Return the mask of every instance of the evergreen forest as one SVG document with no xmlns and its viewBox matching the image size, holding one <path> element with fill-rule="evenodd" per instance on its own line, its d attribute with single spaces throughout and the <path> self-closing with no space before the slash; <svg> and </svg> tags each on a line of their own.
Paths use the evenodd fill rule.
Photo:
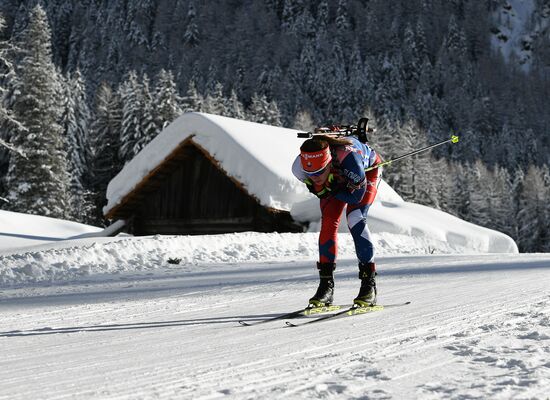
<svg viewBox="0 0 550 400">
<path fill-rule="evenodd" d="M 503 54 L 493 43 L 511 40 L 502 33 L 513 20 L 501 17 L 509 5 L 505 0 L 235 0 L 117 0 L 113 1 L 31 0 L 0 0 L 0 208 L 8 210 L 64 218 L 97 225 L 106 224 L 101 214 L 107 184 L 160 130 L 184 112 L 198 111 L 304 130 L 339 123 L 350 124 L 367 115 L 377 129 L 370 137 L 371 144 L 386 160 L 459 134 L 460 143 L 441 147 L 385 168 L 383 178 L 405 199 L 440 209 L 469 221 L 513 236 L 522 252 L 550 252 L 550 1 L 533 0 L 532 18 L 526 24 L 534 33 L 523 41 L 524 58 L 519 53 Z"/>
</svg>

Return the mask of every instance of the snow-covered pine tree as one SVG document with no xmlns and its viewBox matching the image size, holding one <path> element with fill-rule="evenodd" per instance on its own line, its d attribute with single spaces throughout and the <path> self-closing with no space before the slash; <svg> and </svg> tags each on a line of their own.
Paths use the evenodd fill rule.
<svg viewBox="0 0 550 400">
<path fill-rule="evenodd" d="M 120 97 L 122 105 L 122 121 L 120 135 L 119 159 L 125 164 L 131 160 L 135 155 L 136 147 L 142 136 L 144 103 L 142 85 L 138 82 L 137 73 L 131 70 L 127 78 L 119 88 L 117 93 Z"/>
<path fill-rule="evenodd" d="M 291 126 L 295 129 L 299 129 L 305 132 L 311 132 L 315 128 L 312 117 L 311 116 L 311 112 L 302 110 L 297 113 L 294 119 L 293 125 Z"/>
<path fill-rule="evenodd" d="M 281 26 L 283 31 L 289 33 L 295 33 L 298 31 L 297 26 L 300 17 L 304 12 L 305 7 L 304 0 L 284 0 L 281 22 Z"/>
<path fill-rule="evenodd" d="M 155 91 L 155 95 L 153 99 L 155 112 L 158 126 L 162 129 L 168 124 L 172 122 L 183 113 L 180 107 L 181 98 L 180 99 L 172 73 L 163 69 L 160 72 L 157 77 Z"/>
<path fill-rule="evenodd" d="M 470 199 L 470 205 L 469 214 L 467 219 L 471 222 L 486 227 L 491 227 L 493 222 L 491 219 L 491 208 L 495 206 L 496 196 L 493 185 L 492 186 L 493 176 L 491 172 L 481 160 L 476 160 L 470 173 L 470 178 L 471 182 L 469 195 Z"/>
<path fill-rule="evenodd" d="M 7 41 L 0 40 L 0 194 L 4 193 L 3 183 L 3 179 L 8 167 L 10 154 L 14 151 L 14 156 L 23 156 L 23 152 L 9 143 L 12 130 L 24 131 L 25 129 L 14 117 L 12 110 L 14 99 L 13 100 L 14 87 L 17 86 L 17 76 L 15 70 L 14 56 L 15 46 Z M 0 33 L 3 33 L 5 26 L 5 22 L 3 17 L 0 13 Z"/>
<path fill-rule="evenodd" d="M 317 2 L 317 17 L 316 15 L 317 30 L 319 35 L 326 35 L 329 23 L 329 11 L 328 0 L 321 0 Z"/>
<path fill-rule="evenodd" d="M 377 115 L 393 124 L 398 124 L 402 118 L 402 103 L 406 96 L 403 74 L 403 65 L 401 55 L 391 56 L 387 55 L 379 59 L 379 64 L 381 68 L 379 71 L 378 83 L 375 90 L 375 101 L 373 107 Z"/>
<path fill-rule="evenodd" d="M 248 120 L 259 123 L 270 125 L 281 126 L 280 113 L 277 106 L 275 102 L 270 102 L 266 99 L 265 95 L 259 95 L 256 93 L 252 96 L 251 103 L 247 115 Z"/>
<path fill-rule="evenodd" d="M 182 105 L 181 107 L 183 112 L 190 112 L 194 111 L 196 112 L 200 112 L 204 111 L 204 104 L 205 100 L 203 96 L 199 92 L 197 89 L 196 84 L 192 79 L 189 83 L 188 88 L 186 95 L 182 99 Z"/>
<path fill-rule="evenodd" d="M 68 162 L 70 178 L 71 211 L 74 219 L 80 222 L 88 222 L 92 209 L 91 197 L 89 192 L 91 155 L 93 151 L 89 134 L 90 112 L 87 103 L 86 90 L 84 80 L 79 70 L 76 70 L 74 74 L 65 76 L 63 94 L 64 108 L 61 122 L 67 142 Z"/>
<path fill-rule="evenodd" d="M 491 191 L 494 197 L 493 205 L 490 211 L 490 218 L 492 221 L 492 228 L 505 233 L 513 237 L 517 237 L 517 220 L 513 217 L 515 214 L 515 208 L 512 181 L 509 172 L 503 167 L 496 165 L 492 174 Z"/>
<path fill-rule="evenodd" d="M 349 100 L 348 102 L 355 116 L 360 115 L 366 105 L 370 103 L 373 89 L 372 74 L 368 64 L 363 60 L 359 44 L 356 40 L 353 45 L 349 58 L 346 63 L 347 69 L 347 84 L 344 86 Z"/>
<path fill-rule="evenodd" d="M 107 83 L 103 82 L 99 87 L 96 94 L 95 111 L 95 118 L 92 127 L 93 153 L 91 189 L 93 193 L 94 201 L 96 208 L 95 216 L 97 221 L 102 221 L 103 216 L 101 210 L 106 202 L 106 191 L 109 181 L 122 169 L 122 164 L 119 158 L 120 136 L 122 117 L 122 105 L 118 96 Z"/>
<path fill-rule="evenodd" d="M 451 162 L 449 166 L 448 173 L 449 179 L 445 180 L 448 184 L 448 188 L 445 193 L 445 197 L 442 199 L 443 209 L 448 212 L 462 219 L 468 219 L 470 211 L 470 188 L 472 180 L 468 178 L 471 170 L 470 166 L 465 166 L 457 162 Z"/>
<path fill-rule="evenodd" d="M 193 48 L 198 46 L 200 42 L 199 28 L 198 26 L 195 5 L 193 0 L 189 1 L 187 17 L 186 25 L 186 29 L 183 35 L 183 41 L 186 46 Z"/>
<path fill-rule="evenodd" d="M 411 26 L 407 25 L 405 29 L 403 45 L 402 46 L 404 52 L 403 56 L 404 64 L 404 75 L 406 88 L 408 93 L 414 92 L 419 81 L 423 62 L 416 41 L 416 35 Z"/>
<path fill-rule="evenodd" d="M 204 112 L 216 115 L 227 115 L 227 111 L 225 107 L 225 99 L 223 93 L 223 86 L 220 82 L 216 82 L 212 91 L 208 93 L 205 99 L 204 104 Z"/>
<path fill-rule="evenodd" d="M 339 40 L 344 40 L 347 34 L 350 29 L 351 25 L 349 20 L 347 6 L 348 8 L 347 0 L 338 0 L 338 4 L 336 14 L 336 29 Z"/>
<path fill-rule="evenodd" d="M 246 114 L 243 105 L 240 100 L 239 100 L 235 89 L 231 89 L 230 97 L 226 100 L 225 107 L 228 117 L 244 120 L 246 118 Z"/>
<path fill-rule="evenodd" d="M 390 167 L 388 173 L 394 183 L 393 187 L 396 189 L 405 200 L 414 201 L 432 206 L 438 206 L 439 202 L 436 189 L 436 180 L 432 178 L 436 175 L 437 168 L 432 169 L 431 159 L 429 153 L 425 152 L 411 157 L 404 158 Z M 420 127 L 417 121 L 408 118 L 397 130 L 397 139 L 394 144 L 397 155 L 402 155 L 423 147 L 427 146 L 427 139 L 425 133 Z"/>
<path fill-rule="evenodd" d="M 550 188 L 545 179 L 545 170 L 533 165 L 528 168 L 523 181 L 522 188 L 519 200 L 518 225 L 518 236 L 517 240 L 520 250 L 524 252 L 532 252 L 539 251 L 544 247 L 548 247 L 548 242 L 550 238 L 550 215 L 548 215 L 548 200 L 550 197 Z"/>
<path fill-rule="evenodd" d="M 139 121 L 140 126 L 139 131 L 139 136 L 132 151 L 134 155 L 138 154 L 143 148 L 155 138 L 162 129 L 162 127 L 159 123 L 154 106 L 152 95 L 149 87 L 150 83 L 148 76 L 144 73 L 140 87 L 142 92 L 139 94 L 142 109 L 141 117 Z"/>
<path fill-rule="evenodd" d="M 22 36 L 20 46 L 23 52 L 23 56 L 18 66 L 20 81 L 17 87 L 18 92 L 14 105 L 15 117 L 24 124 L 28 131 L 14 133 L 11 142 L 17 146 L 24 146 L 28 160 L 21 157 L 11 157 L 8 174 L 6 181 L 8 189 L 9 208 L 15 211 L 61 218 L 70 216 L 69 201 L 69 175 L 67 169 L 67 159 L 66 144 L 62 127 L 59 123 L 62 111 L 62 103 L 59 97 L 60 89 L 60 78 L 52 61 L 51 46 L 51 35 L 46 15 L 41 6 L 37 5 L 31 10 L 29 23 Z"/>
</svg>

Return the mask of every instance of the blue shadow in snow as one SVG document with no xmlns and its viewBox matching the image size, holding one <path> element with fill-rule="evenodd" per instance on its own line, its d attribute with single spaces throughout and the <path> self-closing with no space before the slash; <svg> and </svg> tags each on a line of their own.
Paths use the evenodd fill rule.
<svg viewBox="0 0 550 400">
<path fill-rule="evenodd" d="M 67 240 L 64 238 L 51 237 L 41 236 L 25 235 L 12 233 L 0 232 L 0 237 L 4 236 L 24 239 L 35 240 L 52 241 L 56 241 Z"/>
</svg>

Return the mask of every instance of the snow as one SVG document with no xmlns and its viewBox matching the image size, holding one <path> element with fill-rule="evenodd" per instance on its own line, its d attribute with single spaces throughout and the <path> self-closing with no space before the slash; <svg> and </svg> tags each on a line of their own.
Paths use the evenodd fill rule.
<svg viewBox="0 0 550 400">
<path fill-rule="evenodd" d="M 500 8 L 494 12 L 493 21 L 495 21 L 498 32 L 495 31 L 491 39 L 491 46 L 501 52 L 506 61 L 510 62 L 513 53 L 516 55 L 518 63 L 523 71 L 529 71 L 532 61 L 532 43 L 547 29 L 550 24 L 550 20 L 548 16 L 540 13 L 534 0 L 508 0 L 502 4 Z"/>
<path fill-rule="evenodd" d="M 31 215 L 0 210 L 0 254 L 5 250 L 47 243 L 77 236 L 101 231 L 101 229 L 83 224 L 41 216 Z"/>
<path fill-rule="evenodd" d="M 191 269 L 160 269 L 148 274 L 123 275 L 56 285 L 32 285 L 20 287 L 0 287 L 1 398 L 16 400 L 33 398 L 148 399 L 253 399 L 262 398 L 307 399 L 316 398 L 339 399 L 483 398 L 500 399 L 547 399 L 550 382 L 550 254 L 514 255 L 416 255 L 379 257 L 379 303 L 388 304 L 411 301 L 410 305 L 361 316 L 297 328 L 285 328 L 281 321 L 254 327 L 239 327 L 238 319 L 252 321 L 301 308 L 316 288 L 316 274 L 310 261 L 213 264 Z M 336 302 L 348 303 L 358 291 L 357 267 L 353 259 L 341 259 L 336 274 Z"/>
<path fill-rule="evenodd" d="M 102 232 L 99 228 L 43 217 L 0 211 L 0 221 L 4 230 L 0 235 L 0 285 L 15 285 L 33 283 L 55 283 L 88 278 L 96 275 L 130 273 L 150 271 L 169 266 L 168 258 L 181 258 L 180 269 L 189 270 L 214 263 L 249 263 L 267 261 L 316 260 L 318 235 L 315 231 L 319 223 L 311 225 L 311 232 L 301 234 L 283 233 L 258 233 L 250 232 L 220 235 L 192 236 L 170 236 L 134 237 L 128 236 L 98 237 Z M 370 211 L 369 222 L 377 255 L 408 254 L 502 253 L 518 253 L 514 240 L 504 234 L 468 223 L 446 213 L 416 204 L 405 202 L 388 187 L 382 196 L 383 201 L 376 202 Z M 341 222 L 339 237 L 339 253 L 341 257 L 353 257 L 355 253 L 353 241 L 346 224 Z M 296 203 L 304 209 L 293 210 L 295 219 L 311 218 L 314 222 L 320 218 L 318 200 Z"/>
</svg>

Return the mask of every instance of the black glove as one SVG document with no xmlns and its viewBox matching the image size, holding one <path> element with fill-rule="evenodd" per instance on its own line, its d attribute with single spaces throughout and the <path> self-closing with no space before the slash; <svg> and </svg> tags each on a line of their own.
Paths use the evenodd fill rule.
<svg viewBox="0 0 550 400">
<path fill-rule="evenodd" d="M 328 197 L 334 194 L 339 191 L 343 188 L 342 184 L 337 180 L 335 176 L 331 173 L 328 177 L 322 188 L 319 190 L 316 189 L 314 183 L 309 179 L 307 179 L 303 182 L 307 185 L 308 190 L 320 199 Z"/>
<path fill-rule="evenodd" d="M 325 186 L 323 186 L 320 190 L 316 190 L 314 183 L 309 179 L 306 179 L 304 182 L 309 191 L 319 198 L 321 198 L 319 199 L 325 198 L 331 195 L 331 192 L 329 188 Z"/>
<path fill-rule="evenodd" d="M 325 183 L 325 187 L 333 194 L 343 189 L 344 186 L 339 182 L 335 176 L 331 173 L 328 177 L 326 182 Z"/>
</svg>

